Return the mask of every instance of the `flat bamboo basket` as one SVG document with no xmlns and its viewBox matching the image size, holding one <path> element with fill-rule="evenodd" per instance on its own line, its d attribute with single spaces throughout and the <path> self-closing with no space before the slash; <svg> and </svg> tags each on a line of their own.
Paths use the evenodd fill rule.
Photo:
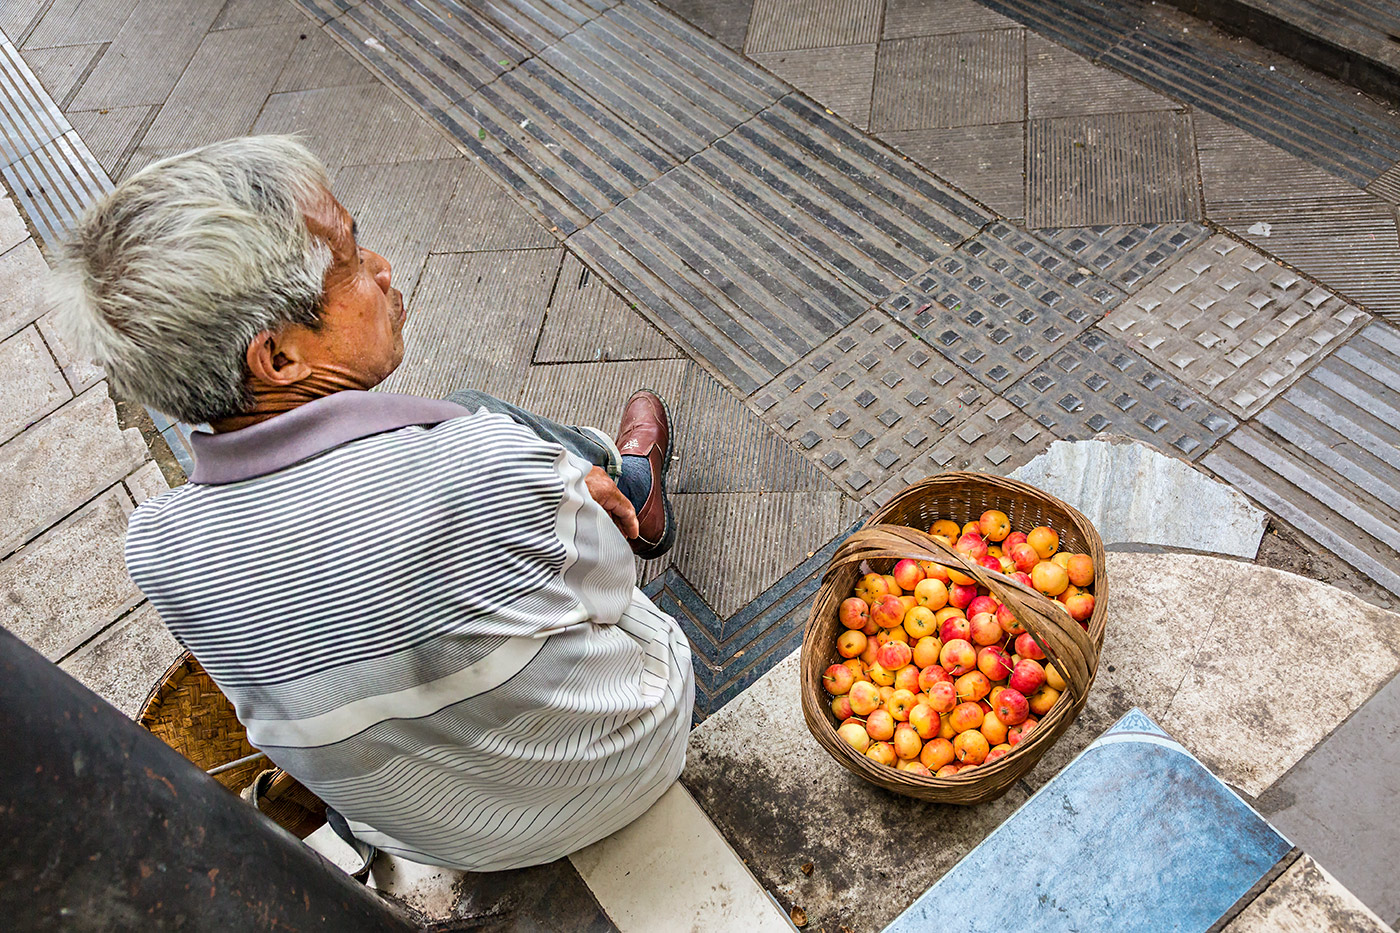
<svg viewBox="0 0 1400 933">
<path fill-rule="evenodd" d="M 918 481 L 895 496 L 836 550 L 809 614 L 801 652 L 801 701 L 806 724 L 820 745 L 849 770 L 870 782 L 898 794 L 941 803 L 971 805 L 997 799 L 1028 772 L 1073 722 L 1085 704 L 1097 670 L 1110 598 L 1105 555 L 1100 537 L 1086 517 L 1061 500 L 1023 482 L 980 473 L 949 472 Z M 835 639 L 842 629 L 838 616 L 839 604 L 852 593 L 863 560 L 878 572 L 887 573 L 900 558 L 934 561 L 972 577 L 1000 602 L 1008 606 L 1066 680 L 1067 686 L 1050 712 L 1007 755 L 950 777 L 924 777 L 875 763 L 840 739 L 821 677 L 827 666 L 844 660 L 835 651 Z M 1047 525 L 1060 535 L 1061 549 L 1090 555 L 1095 565 L 1094 608 L 1086 629 L 1067 614 L 1059 603 L 1002 574 L 980 567 L 926 532 L 935 520 L 974 521 L 988 508 L 1004 511 L 1018 530 Z"/>
</svg>

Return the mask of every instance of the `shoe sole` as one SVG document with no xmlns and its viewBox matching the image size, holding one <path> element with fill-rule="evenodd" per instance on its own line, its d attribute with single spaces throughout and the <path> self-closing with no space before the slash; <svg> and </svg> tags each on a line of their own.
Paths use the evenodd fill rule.
<svg viewBox="0 0 1400 933">
<path fill-rule="evenodd" d="M 660 482 L 661 482 L 664 515 L 663 532 L 659 542 L 643 551 L 634 551 L 635 556 L 643 560 L 652 560 L 664 555 L 673 545 L 677 532 L 677 525 L 666 488 L 672 457 L 673 436 L 671 419 L 667 403 L 659 394 L 649 389 L 641 390 L 651 392 L 660 401 L 666 420 L 668 430 L 667 444 L 663 454 Z"/>
</svg>

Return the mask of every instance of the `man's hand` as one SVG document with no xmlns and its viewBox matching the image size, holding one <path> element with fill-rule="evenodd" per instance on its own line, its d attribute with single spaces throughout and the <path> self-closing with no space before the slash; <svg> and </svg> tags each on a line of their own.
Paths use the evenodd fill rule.
<svg viewBox="0 0 1400 933">
<path fill-rule="evenodd" d="M 586 485 L 593 499 L 608 512 L 624 536 L 629 539 L 636 537 L 639 532 L 638 518 L 631 502 L 625 497 L 607 472 L 600 467 L 594 466 L 586 477 Z"/>
</svg>

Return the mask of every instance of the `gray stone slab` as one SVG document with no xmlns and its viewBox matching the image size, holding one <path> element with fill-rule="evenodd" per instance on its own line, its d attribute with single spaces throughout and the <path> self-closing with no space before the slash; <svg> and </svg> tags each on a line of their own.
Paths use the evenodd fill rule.
<svg viewBox="0 0 1400 933">
<path fill-rule="evenodd" d="M 867 44 L 792 51 L 753 53 L 754 59 L 828 109 L 862 129 L 868 127 L 874 78 L 877 45 L 872 42 Z"/>
<path fill-rule="evenodd" d="M 374 83 L 379 79 L 360 62 L 351 55 L 328 33 L 318 28 L 298 32 L 298 40 L 272 88 L 273 92 L 297 91 Z M 275 0 L 279 5 L 286 6 L 286 0 Z"/>
<path fill-rule="evenodd" d="M 440 398 L 461 387 L 477 388 L 512 402 L 518 400 L 561 259 L 562 248 L 434 255 L 430 256 L 411 302 L 405 327 L 406 356 L 397 371 L 382 385 L 385 390 Z"/>
<path fill-rule="evenodd" d="M 21 215 L 13 202 L 8 196 L 0 195 L 0 256 L 29 238 L 30 234 Z"/>
<path fill-rule="evenodd" d="M 555 234 L 521 206 L 496 177 L 474 164 L 469 164 L 464 169 L 458 180 L 448 208 L 443 215 L 441 227 L 432 243 L 432 252 L 458 252 L 549 247 L 559 242 Z"/>
<path fill-rule="evenodd" d="M 151 161 L 149 156 L 143 157 L 138 165 L 128 163 L 139 139 L 155 116 L 158 108 L 150 106 L 132 106 L 90 111 L 70 111 L 67 115 L 74 127 L 108 175 L 115 180 L 120 180 Z"/>
<path fill-rule="evenodd" d="M 312 22 L 298 6 L 285 0 L 226 0 L 211 28 L 215 30 L 233 29 L 282 23 L 297 23 L 311 26 Z"/>
<path fill-rule="evenodd" d="M 59 364 L 63 377 L 74 394 L 81 394 L 106 377 L 104 371 L 90 360 L 83 358 L 73 346 L 67 332 L 56 324 L 56 311 L 49 311 L 37 320 L 37 327 L 54 358 Z"/>
<path fill-rule="evenodd" d="M 862 782 L 843 768 L 810 738 L 799 704 L 798 655 L 796 651 L 693 731 L 682 781 L 760 881 L 786 908 L 802 907 L 811 930 L 879 930 L 998 826 L 1028 797 L 1018 785 L 998 801 L 974 807 L 936 805 L 896 796 Z"/>
<path fill-rule="evenodd" d="M 111 41 L 117 37 L 124 24 L 138 4 L 139 0 L 53 0 L 38 23 L 24 40 L 24 48 L 43 48 L 105 42 Z"/>
<path fill-rule="evenodd" d="M 1345 931 L 1352 933 L 1388 933 L 1392 929 L 1351 891 L 1305 853 L 1240 913 L 1223 928 L 1222 933 L 1311 933 L 1322 930 Z"/>
<path fill-rule="evenodd" d="M 571 251 L 565 257 L 551 299 L 545 323 L 533 355 L 534 363 L 585 362 L 679 358 L 682 352 L 600 277 L 580 261 Z"/>
<path fill-rule="evenodd" d="M 142 596 L 125 571 L 124 548 L 127 519 L 133 505 L 119 484 L 0 564 L 0 587 L 7 596 L 0 607 L 0 623 L 50 659 L 59 659 L 141 601 Z"/>
<path fill-rule="evenodd" d="M 163 102 L 179 79 L 223 5 L 223 0 L 188 0 L 178 15 L 172 15 L 166 0 L 140 0 L 72 101 L 72 109 L 87 110 L 118 106 L 157 105 Z"/>
<path fill-rule="evenodd" d="M 1025 113 L 1023 29 L 1003 29 L 884 41 L 881 46 L 870 119 L 871 130 L 876 133 L 927 128 L 1007 123 L 1021 120 Z"/>
<path fill-rule="evenodd" d="M 1395 813 L 1400 806 L 1400 741 L 1400 681 L 1392 679 L 1303 759 L 1259 797 L 1258 806 L 1269 820 L 1378 914 L 1389 919 L 1400 919 L 1400 893 L 1395 890 L 1393 873 L 1386 868 L 1400 855 L 1395 835 L 1387 830 L 1382 814 Z M 1338 787 L 1348 788 L 1346 794 L 1337 794 Z"/>
<path fill-rule="evenodd" d="M 883 39 L 891 39 L 1019 27 L 1019 23 L 973 0 L 886 0 L 884 18 Z"/>
<path fill-rule="evenodd" d="M 1019 121 L 1010 123 L 881 132 L 880 137 L 928 169 L 1007 218 L 1019 220 L 1025 218 L 1024 123 Z"/>
<path fill-rule="evenodd" d="M 38 332 L 37 328 L 30 327 L 0 342 L 0 373 L 4 374 L 7 403 L 0 415 L 0 444 L 71 398 L 72 394 Z"/>
<path fill-rule="evenodd" d="M 1029 31 L 1026 36 L 1026 79 L 1027 115 L 1031 118 L 1064 117 L 1155 110 L 1183 110 L 1184 105 L 1144 86 L 1108 68 L 1096 65 L 1080 55 Z"/>
<path fill-rule="evenodd" d="M 819 48 L 875 42 L 879 39 L 883 0 L 755 0 L 744 49 L 749 54 L 782 50 Z"/>
<path fill-rule="evenodd" d="M 1157 111 L 1058 118 L 1039 118 L 1028 120 L 1027 165 L 1027 224 L 1032 228 L 1193 220 L 1200 217 L 1199 188 L 1189 115 L 1170 111 Z"/>
<path fill-rule="evenodd" d="M 1239 492 L 1185 463 L 1140 443 L 1097 439 L 1053 442 L 1046 452 L 1009 474 L 1062 499 L 1086 515 L 1094 525 L 1106 546 L 1122 543 L 1146 544 L 1218 553 L 1253 560 L 1257 555 L 1267 516 Z"/>
<path fill-rule="evenodd" d="M 22 56 L 34 71 L 53 100 L 61 104 L 72 91 L 102 50 L 102 43 L 27 50 Z"/>
<path fill-rule="evenodd" d="M 172 663 L 183 653 L 183 649 L 170 634 L 150 603 L 144 603 L 125 618 L 61 662 L 60 667 L 129 717 L 135 718 L 146 697 Z"/>
<path fill-rule="evenodd" d="M 26 239 L 0 255 L 0 295 L 5 297 L 0 304 L 0 337 L 9 337 L 36 319 L 42 311 L 41 302 L 42 283 L 48 275 L 48 267 L 39 249 L 32 239 Z"/>
<path fill-rule="evenodd" d="M 130 473 L 146 459 L 146 447 L 137 429 L 118 429 L 114 407 L 102 383 L 0 446 L 0 554 L 7 554 Z"/>
<path fill-rule="evenodd" d="M 126 478 L 124 482 L 132 498 L 138 506 L 149 499 L 167 492 L 170 488 L 158 464 L 153 460 L 142 466 Z"/>
<path fill-rule="evenodd" d="M 737 51 L 743 49 L 754 0 L 672 0 L 659 0 L 662 5 L 716 39 L 726 46 Z"/>
</svg>

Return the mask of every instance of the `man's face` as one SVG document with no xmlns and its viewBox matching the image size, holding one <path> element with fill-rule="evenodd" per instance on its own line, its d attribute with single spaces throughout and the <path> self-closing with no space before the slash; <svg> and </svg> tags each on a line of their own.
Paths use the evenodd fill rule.
<svg viewBox="0 0 1400 933">
<path fill-rule="evenodd" d="M 368 389 L 383 381 L 401 362 L 404 352 L 402 330 L 407 314 L 400 291 L 391 287 L 391 268 L 383 257 L 358 245 L 354 221 L 348 211 L 326 190 L 304 209 L 309 231 L 326 242 L 332 254 L 332 263 L 325 276 L 321 329 L 299 335 L 308 342 L 318 368 L 331 373 L 359 388 Z"/>
</svg>

